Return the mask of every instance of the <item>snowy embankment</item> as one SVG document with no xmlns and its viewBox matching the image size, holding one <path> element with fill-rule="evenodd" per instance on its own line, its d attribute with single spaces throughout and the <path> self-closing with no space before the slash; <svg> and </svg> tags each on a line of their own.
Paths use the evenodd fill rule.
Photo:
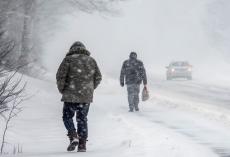
<svg viewBox="0 0 230 157">
<path fill-rule="evenodd" d="M 128 111 L 125 88 L 120 88 L 117 80 L 109 79 L 105 78 L 102 85 L 98 89 L 95 94 L 95 100 L 90 109 L 89 116 L 89 140 L 87 144 L 88 151 L 80 156 L 91 157 L 109 157 L 137 157 L 141 156 L 150 157 L 211 157 L 220 156 L 215 149 L 218 145 L 212 141 L 221 142 L 222 138 L 230 139 L 226 132 L 229 129 L 224 124 L 220 124 L 192 111 L 188 105 L 182 106 L 186 103 L 179 103 L 181 107 L 177 107 L 178 103 L 174 97 L 164 96 L 163 89 L 159 93 L 155 86 L 153 86 L 152 98 L 149 102 L 140 104 L 141 113 L 128 113 Z M 56 85 L 54 81 L 47 82 L 28 78 L 27 93 L 34 96 L 23 104 L 24 110 L 17 119 L 13 122 L 13 126 L 7 136 L 7 142 L 13 144 L 20 144 L 23 148 L 23 153 L 17 156 L 22 156 L 35 157 L 39 156 L 49 157 L 53 156 L 58 157 L 76 156 L 78 152 L 70 153 L 66 152 L 68 141 L 62 121 L 62 104 L 60 101 L 60 96 L 56 89 Z M 218 136 L 222 135 L 219 140 L 211 136 Z M 210 138 L 210 141 L 206 141 Z"/>
</svg>

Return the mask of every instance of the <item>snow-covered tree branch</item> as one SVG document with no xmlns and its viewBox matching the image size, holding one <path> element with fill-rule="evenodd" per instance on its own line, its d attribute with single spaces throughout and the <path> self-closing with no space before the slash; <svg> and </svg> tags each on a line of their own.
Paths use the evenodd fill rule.
<svg viewBox="0 0 230 157">
<path fill-rule="evenodd" d="M 0 31 L 2 28 L 6 28 L 7 36 L 10 36 L 15 43 L 14 49 L 12 54 L 9 58 L 9 60 L 25 65 L 20 71 L 25 74 L 34 75 L 38 74 L 37 70 L 42 70 L 42 63 L 41 59 L 42 53 L 42 38 L 44 38 L 56 27 L 57 23 L 56 21 L 63 15 L 75 13 L 79 11 L 90 13 L 97 12 L 105 13 L 114 12 L 114 7 L 117 3 L 123 0 L 48 0 L 50 1 L 44 0 L 0 0 L 0 9 L 1 15 L 0 19 L 2 19 L 3 23 L 0 27 Z M 37 67 L 36 74 L 32 72 L 34 67 Z"/>
</svg>

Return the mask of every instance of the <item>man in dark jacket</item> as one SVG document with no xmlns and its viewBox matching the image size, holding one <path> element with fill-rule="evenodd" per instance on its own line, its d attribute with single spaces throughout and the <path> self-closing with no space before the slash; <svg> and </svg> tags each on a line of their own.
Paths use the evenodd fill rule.
<svg viewBox="0 0 230 157">
<path fill-rule="evenodd" d="M 147 89 L 147 78 L 145 69 L 143 64 L 142 61 L 141 61 L 137 59 L 137 55 L 135 52 L 131 52 L 130 54 L 130 58 L 124 62 L 121 70 L 120 79 L 120 83 L 123 88 L 124 84 L 128 85 L 127 86 L 128 94 L 128 99 L 130 112 L 133 112 L 134 108 L 137 111 L 139 111 L 139 107 L 138 106 L 139 102 L 140 84 L 143 82 L 145 88 Z M 124 81 L 125 79 L 125 83 Z"/>
<path fill-rule="evenodd" d="M 90 104 L 93 100 L 93 93 L 99 84 L 102 78 L 101 73 L 99 69 L 95 60 L 91 56 L 90 58 L 90 53 L 81 42 L 75 42 L 71 47 L 69 51 L 64 59 L 61 64 L 56 75 L 57 85 L 59 91 L 62 95 L 62 101 L 64 102 L 63 113 L 63 121 L 66 128 L 68 132 L 67 136 L 68 136 L 70 140 L 70 144 L 67 149 L 69 151 L 73 151 L 78 144 L 78 152 L 86 152 L 86 143 L 88 135 L 88 131 L 87 118 L 88 113 Z M 76 113 L 77 129 L 77 133 L 76 131 L 73 120 L 75 113 Z"/>
</svg>

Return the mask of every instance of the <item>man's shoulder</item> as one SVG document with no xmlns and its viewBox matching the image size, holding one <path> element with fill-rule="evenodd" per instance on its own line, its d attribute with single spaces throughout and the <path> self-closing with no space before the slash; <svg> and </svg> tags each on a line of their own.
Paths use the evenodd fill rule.
<svg viewBox="0 0 230 157">
<path fill-rule="evenodd" d="M 70 62 L 71 58 L 71 56 L 65 56 L 63 60 L 65 62 Z"/>
<path fill-rule="evenodd" d="M 129 60 L 126 60 L 122 63 L 124 64 L 128 64 L 129 62 Z"/>
<path fill-rule="evenodd" d="M 89 61 L 94 63 L 97 64 L 96 60 L 92 57 L 91 56 L 87 56 Z"/>
<path fill-rule="evenodd" d="M 142 64 L 144 63 L 142 61 L 137 59 L 137 63 Z"/>
<path fill-rule="evenodd" d="M 95 59 L 91 56 L 86 55 L 84 56 L 85 58 L 83 59 L 86 59 L 86 62 L 94 66 L 97 66 L 97 62 L 96 59 Z"/>
</svg>

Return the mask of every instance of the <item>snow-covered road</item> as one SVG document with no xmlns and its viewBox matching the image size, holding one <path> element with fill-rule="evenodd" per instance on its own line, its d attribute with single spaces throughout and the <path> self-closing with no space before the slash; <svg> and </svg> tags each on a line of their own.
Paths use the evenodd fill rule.
<svg viewBox="0 0 230 157">
<path fill-rule="evenodd" d="M 87 157 L 109 157 L 140 157 L 138 156 L 150 157 L 230 157 L 230 136 L 229 132 L 230 126 L 230 110 L 228 104 L 230 99 L 227 97 L 230 89 L 224 88 L 217 86 L 210 86 L 194 81 L 183 81 L 179 80 L 175 81 L 151 80 L 151 99 L 147 102 L 140 104 L 141 113 L 129 113 L 126 98 L 126 90 L 119 87 L 117 80 L 107 78 L 96 92 L 95 101 L 91 106 L 89 116 L 89 133 L 88 152 L 80 155 Z M 62 111 L 62 104 L 54 82 L 47 82 L 29 79 L 28 92 L 32 94 L 37 93 L 34 97 L 24 104 L 25 108 L 20 117 L 15 121 L 15 125 L 8 136 L 8 143 L 20 143 L 23 147 L 23 153 L 17 156 L 41 157 L 67 157 L 77 156 L 78 152 L 70 153 L 66 152 L 66 147 L 68 143 L 65 130 L 62 123 L 61 113 Z"/>
<path fill-rule="evenodd" d="M 221 157 L 230 157 L 230 140 L 229 127 L 227 130 L 226 126 L 230 127 L 229 126 L 230 122 L 229 112 L 230 114 L 230 96 L 229 98 L 230 89 L 226 87 L 193 81 L 180 80 L 168 81 L 154 79 L 154 88 L 153 88 L 156 93 L 153 97 L 152 102 L 157 103 L 157 107 L 161 107 L 160 112 L 154 112 L 150 114 L 146 114 L 150 119 L 153 118 L 155 122 L 159 123 L 172 129 L 186 136 L 200 144 L 205 145 L 211 149 Z"/>
<path fill-rule="evenodd" d="M 186 98 L 187 100 L 191 100 L 200 103 L 206 103 L 212 105 L 218 105 L 218 106 L 230 109 L 230 96 L 229 98 L 230 92 L 230 87 L 228 86 L 222 86 L 195 81 L 189 81 L 181 79 L 169 81 L 167 81 L 163 79 L 155 79 L 153 78 L 151 82 L 153 83 L 153 87 L 156 88 L 158 93 L 163 91 L 164 95 L 168 95 L 172 96 L 173 95 L 180 98 Z"/>
</svg>

